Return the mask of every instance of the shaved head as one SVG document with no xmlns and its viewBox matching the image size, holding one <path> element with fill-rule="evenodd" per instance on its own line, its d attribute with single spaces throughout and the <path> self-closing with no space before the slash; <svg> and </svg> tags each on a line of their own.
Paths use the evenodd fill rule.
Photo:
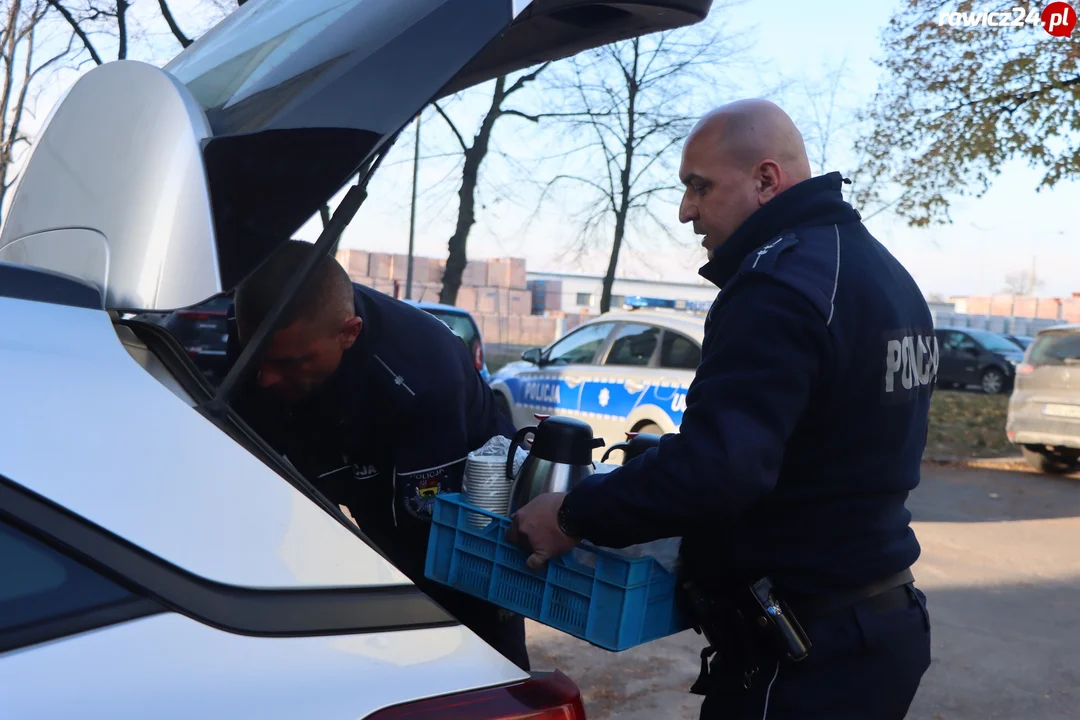
<svg viewBox="0 0 1080 720">
<path fill-rule="evenodd" d="M 726 154 L 733 164 L 750 167 L 764 160 L 773 160 L 792 176 L 793 184 L 811 178 L 811 172 L 802 135 L 788 115 L 778 106 L 770 101 L 758 99 L 750 99 L 733 102 L 715 109 L 701 119 L 692 133 L 711 133 L 722 153 Z"/>
<path fill-rule="evenodd" d="M 684 147 L 680 177 L 686 188 L 680 210 L 680 221 L 693 223 L 695 232 L 705 236 L 702 244 L 712 255 L 751 214 L 778 194 L 812 176 L 802 136 L 789 116 L 777 104 L 761 99 L 747 99 L 724 105 L 706 114 L 692 130 Z"/>
<path fill-rule="evenodd" d="M 258 385 L 290 401 L 301 401 L 324 384 L 337 370 L 345 352 L 355 343 L 363 324 L 355 312 L 353 285 L 347 273 L 334 258 L 327 256 L 319 260 L 313 275 L 294 297 L 287 307 L 279 329 L 275 332 L 259 360 Z M 241 343 L 246 344 L 264 320 L 299 267 L 315 253 L 314 246 L 306 242 L 291 240 L 283 243 L 238 287 L 235 297 L 236 322 Z"/>
</svg>

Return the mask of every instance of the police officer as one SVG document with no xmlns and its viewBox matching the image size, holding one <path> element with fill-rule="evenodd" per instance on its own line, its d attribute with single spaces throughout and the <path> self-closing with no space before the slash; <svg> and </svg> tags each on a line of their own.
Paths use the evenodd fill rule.
<svg viewBox="0 0 1080 720">
<path fill-rule="evenodd" d="M 904 717 L 930 660 L 930 629 L 924 594 L 914 588 L 910 567 L 921 554 L 904 501 L 918 483 L 938 358 L 930 313 L 914 280 L 862 224 L 859 214 L 841 198 L 842 178 L 837 172 L 813 178 L 800 133 L 782 109 L 763 100 L 745 100 L 718 108 L 699 121 L 684 145 L 680 175 L 685 188 L 679 220 L 693 225 L 710 257 L 700 274 L 722 288 L 706 320 L 701 362 L 689 391 L 681 431 L 612 473 L 596 476 L 567 494 L 542 495 L 515 514 L 513 534 L 526 537 L 533 551 L 529 564 L 539 566 L 585 539 L 601 546 L 621 547 L 667 537 L 682 537 L 683 572 L 707 603 L 696 619 L 714 632 L 696 691 L 705 695 L 702 718 L 808 718 L 896 720 Z M 803 631 L 811 649 L 802 660 L 776 629 L 748 589 L 763 579 Z"/>
<path fill-rule="evenodd" d="M 496 435 L 512 436 L 515 429 L 496 404 L 491 390 L 479 375 L 463 342 L 441 321 L 422 310 L 354 283 L 335 259 L 326 256 L 297 297 L 258 362 L 258 372 L 232 403 L 243 419 L 333 502 L 346 507 L 364 533 L 411 579 L 445 609 L 521 668 L 528 670 L 523 618 L 423 578 L 433 502 L 439 493 L 460 492 L 466 455 Z M 249 340 L 313 245 L 291 240 L 280 247 L 238 287 L 235 298 L 235 329 L 240 346 Z"/>
</svg>

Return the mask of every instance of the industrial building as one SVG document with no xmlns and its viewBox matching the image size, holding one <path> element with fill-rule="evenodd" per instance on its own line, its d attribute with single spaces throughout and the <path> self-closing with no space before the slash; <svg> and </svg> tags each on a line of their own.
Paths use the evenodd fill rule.
<svg viewBox="0 0 1080 720">
<path fill-rule="evenodd" d="M 533 314 L 545 314 L 562 313 L 568 315 L 587 315 L 600 313 L 603 276 L 568 273 L 528 271 L 526 275 L 529 289 L 533 292 Z M 613 284 L 611 308 L 615 309 L 622 306 L 625 298 L 634 296 L 688 302 L 711 302 L 717 295 L 717 288 L 703 280 L 698 283 L 616 278 Z"/>
</svg>

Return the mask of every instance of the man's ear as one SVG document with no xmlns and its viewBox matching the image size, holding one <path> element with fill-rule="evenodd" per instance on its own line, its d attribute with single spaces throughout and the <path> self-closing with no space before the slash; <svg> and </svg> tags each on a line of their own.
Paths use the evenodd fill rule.
<svg viewBox="0 0 1080 720">
<path fill-rule="evenodd" d="M 764 160 L 758 165 L 755 176 L 759 205 L 763 205 L 776 196 L 781 190 L 782 174 L 779 164 L 772 160 Z"/>
<path fill-rule="evenodd" d="M 363 325 L 363 320 L 358 316 L 354 316 L 346 321 L 342 329 L 342 339 L 343 349 L 349 349 L 356 341 Z"/>
</svg>

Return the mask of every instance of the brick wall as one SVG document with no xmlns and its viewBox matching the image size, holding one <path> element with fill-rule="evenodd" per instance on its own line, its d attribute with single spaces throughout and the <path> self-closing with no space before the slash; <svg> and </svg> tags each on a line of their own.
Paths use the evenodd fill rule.
<svg viewBox="0 0 1080 720">
<path fill-rule="evenodd" d="M 490 260 L 472 260 L 467 263 L 455 305 L 471 313 L 474 317 L 486 342 L 511 345 L 539 346 L 552 342 L 558 329 L 558 320 L 554 317 L 542 317 L 533 312 L 544 313 L 549 303 L 553 310 L 561 305 L 561 283 L 545 288 L 544 302 L 537 309 L 535 292 L 526 281 L 526 264 L 522 258 L 498 258 Z M 355 282 L 399 298 L 404 297 L 408 268 L 408 255 L 379 253 L 348 249 L 337 252 L 337 259 Z M 445 260 L 413 256 L 412 299 L 425 302 L 438 302 L 445 270 Z"/>
</svg>

